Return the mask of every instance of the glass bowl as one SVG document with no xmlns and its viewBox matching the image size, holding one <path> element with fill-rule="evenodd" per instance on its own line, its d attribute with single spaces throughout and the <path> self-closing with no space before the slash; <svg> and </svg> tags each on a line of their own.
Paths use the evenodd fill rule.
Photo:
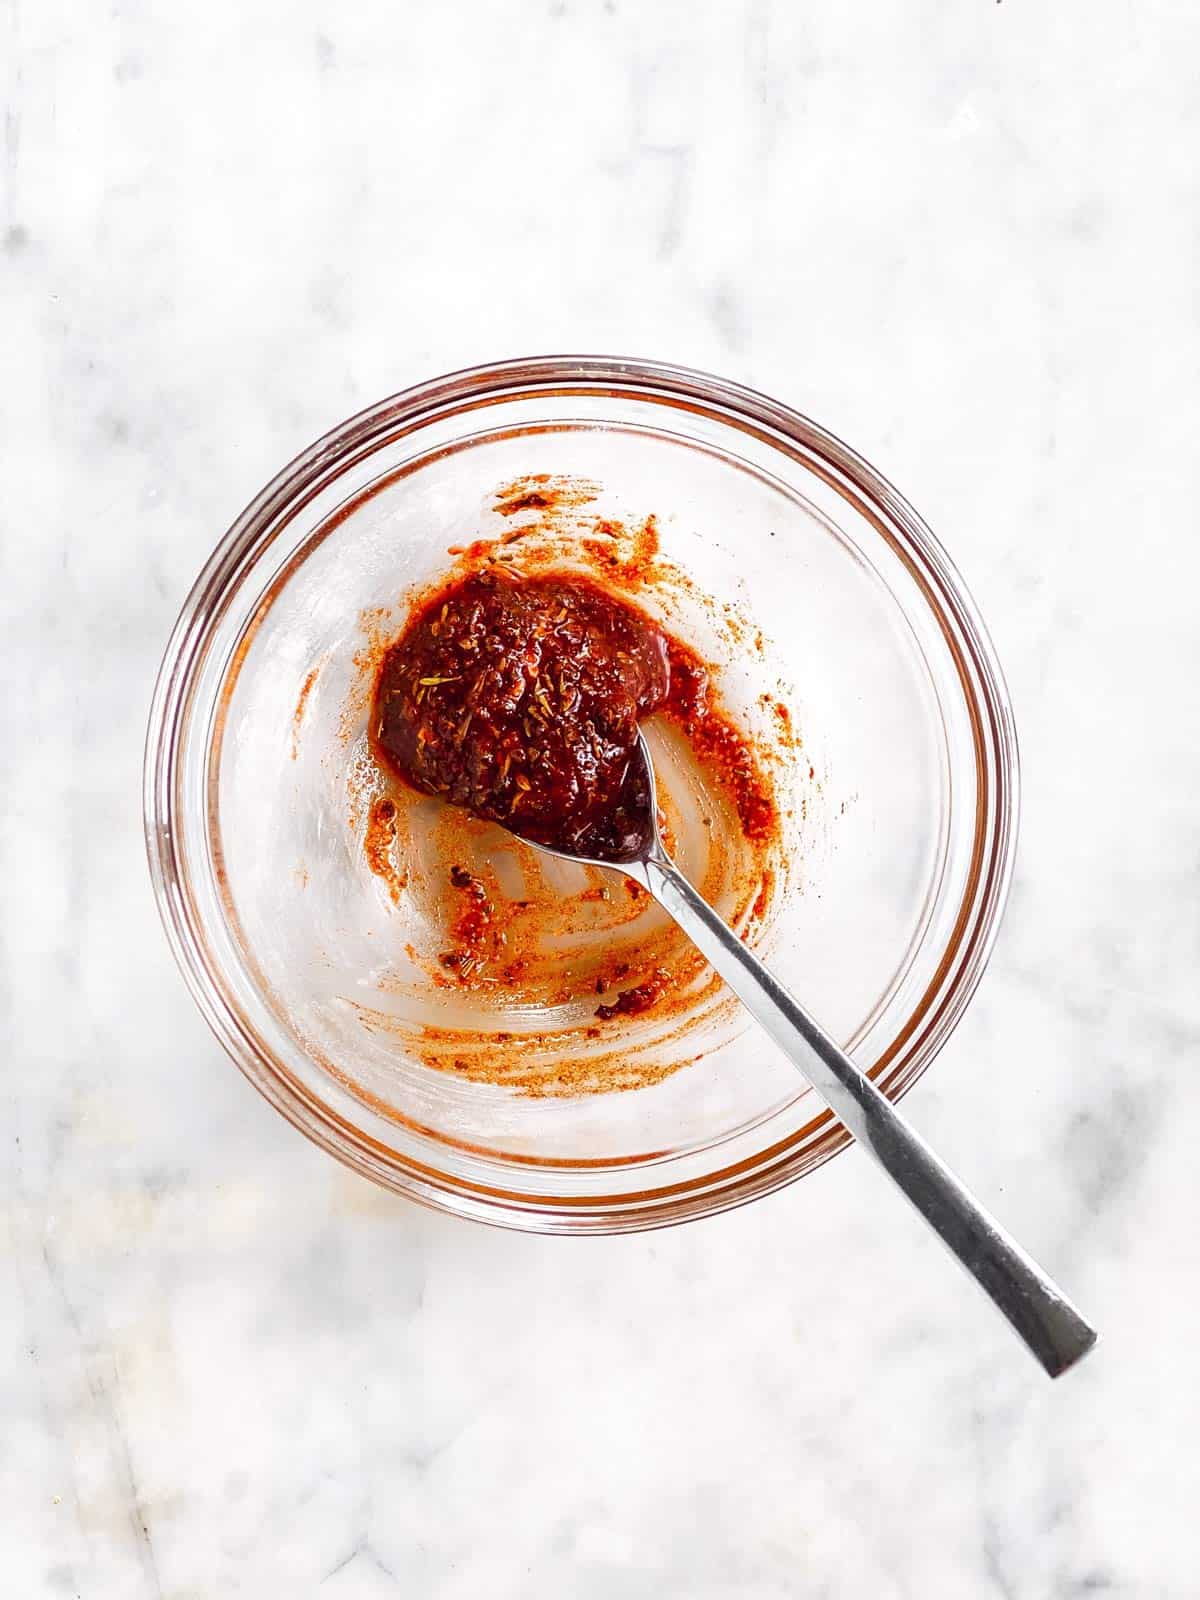
<svg viewBox="0 0 1200 1600">
<path fill-rule="evenodd" d="M 363 1174 L 414 1199 L 484 1221 L 549 1232 L 625 1231 L 679 1221 L 734 1206 L 804 1175 L 848 1144 L 848 1134 L 740 1012 L 651 1042 L 674 1072 L 617 1093 L 530 1094 L 433 1068 L 376 1025 L 400 928 L 385 885 L 368 871 L 344 799 L 364 758 L 363 630 L 399 625 L 405 595 L 447 567 L 447 547 L 496 532 L 493 499 L 501 483 L 538 473 L 594 480 L 604 507 L 657 516 L 663 553 L 761 636 L 796 723 L 787 877 L 760 941 L 771 965 L 894 1100 L 918 1078 L 950 1035 L 981 976 L 995 937 L 1012 869 L 1018 798 L 1017 748 L 1008 696 L 988 635 L 953 565 L 916 513 L 868 463 L 817 425 L 765 396 L 701 373 L 650 362 L 562 357 L 513 361 L 454 374 L 392 397 L 333 430 L 278 474 L 225 535 L 190 594 L 169 643 L 152 706 L 145 773 L 145 819 L 153 885 L 170 943 L 195 999 L 223 1045 L 264 1096 L 311 1139 Z M 720 682 L 728 700 L 753 704 L 765 680 L 755 651 L 727 650 Z"/>
</svg>

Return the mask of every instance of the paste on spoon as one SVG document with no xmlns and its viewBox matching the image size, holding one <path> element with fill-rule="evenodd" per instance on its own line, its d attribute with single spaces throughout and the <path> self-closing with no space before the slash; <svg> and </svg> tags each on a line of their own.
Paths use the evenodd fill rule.
<svg viewBox="0 0 1200 1600">
<path fill-rule="evenodd" d="M 648 617 L 586 580 L 566 574 L 515 578 L 493 569 L 470 576 L 440 593 L 415 615 L 387 652 L 379 669 L 372 722 L 377 749 L 390 767 L 418 788 L 504 825 L 533 842 L 611 862 L 630 859 L 641 843 L 648 800 L 641 761 L 635 758 L 639 719 L 666 705 L 672 689 L 671 645 Z M 697 685 L 688 681 L 688 699 L 695 700 Z"/>
</svg>

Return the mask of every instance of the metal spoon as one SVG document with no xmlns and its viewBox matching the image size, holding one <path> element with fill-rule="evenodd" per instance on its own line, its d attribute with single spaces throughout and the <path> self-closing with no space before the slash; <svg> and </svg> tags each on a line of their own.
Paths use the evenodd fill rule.
<svg viewBox="0 0 1200 1600">
<path fill-rule="evenodd" d="M 647 797 L 643 834 L 620 860 L 590 858 L 539 843 L 536 847 L 565 859 L 618 868 L 647 889 L 681 927 L 741 1001 L 804 1075 L 860 1144 L 886 1172 L 991 1299 L 1052 1378 L 1066 1371 L 1095 1344 L 1098 1335 L 1069 1300 L 933 1153 L 876 1086 L 760 962 L 672 863 L 659 836 L 653 763 L 643 734 L 632 759 L 645 764 L 644 782 L 638 773 L 626 791 Z"/>
</svg>

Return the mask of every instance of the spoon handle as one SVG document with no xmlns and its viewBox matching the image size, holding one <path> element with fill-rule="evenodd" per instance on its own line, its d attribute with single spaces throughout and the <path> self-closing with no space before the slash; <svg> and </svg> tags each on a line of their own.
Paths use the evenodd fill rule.
<svg viewBox="0 0 1200 1600">
<path fill-rule="evenodd" d="M 668 859 L 654 855 L 631 869 L 687 934 L 744 1005 L 807 1078 L 854 1137 L 882 1167 L 997 1306 L 1051 1378 L 1061 1374 L 1093 1347 L 1098 1335 L 1054 1283 L 988 1213 L 928 1147 L 880 1091 L 770 973 Z"/>
</svg>

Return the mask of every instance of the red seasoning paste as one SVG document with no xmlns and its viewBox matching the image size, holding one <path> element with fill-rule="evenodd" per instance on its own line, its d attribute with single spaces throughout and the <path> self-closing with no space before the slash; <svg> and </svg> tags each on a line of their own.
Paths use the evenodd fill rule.
<svg viewBox="0 0 1200 1600">
<path fill-rule="evenodd" d="M 416 787 L 506 826 L 532 841 L 612 862 L 632 859 L 642 842 L 648 801 L 640 762 L 633 759 L 640 719 L 665 705 L 672 689 L 669 641 L 646 616 L 585 579 L 568 576 L 513 577 L 493 569 L 466 578 L 428 601 L 385 655 L 378 674 L 373 725 L 378 749 L 391 767 Z"/>
</svg>

